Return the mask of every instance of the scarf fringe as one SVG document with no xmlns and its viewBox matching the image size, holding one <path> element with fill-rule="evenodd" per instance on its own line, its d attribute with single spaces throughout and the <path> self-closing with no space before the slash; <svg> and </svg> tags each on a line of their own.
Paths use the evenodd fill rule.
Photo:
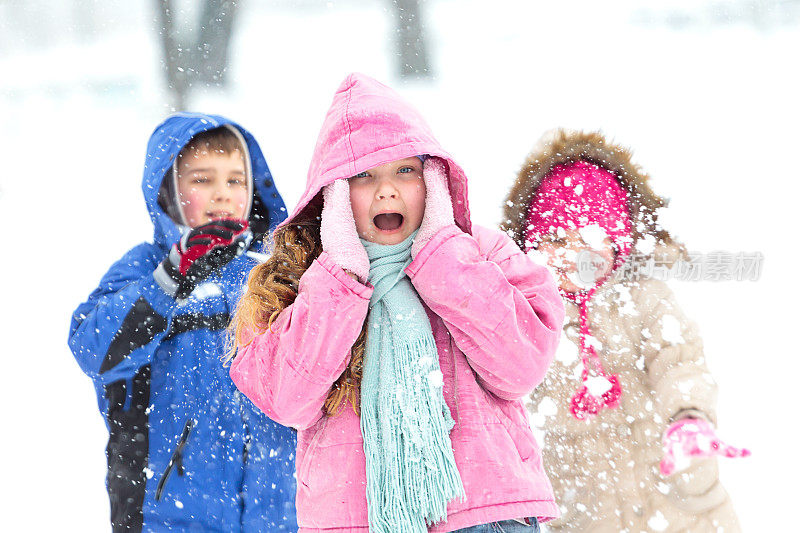
<svg viewBox="0 0 800 533">
<path fill-rule="evenodd" d="M 397 531 L 426 533 L 429 525 L 447 519 L 447 503 L 457 498 L 464 500 L 466 496 L 462 481 L 456 465 L 449 434 L 455 423 L 441 393 L 441 374 L 438 364 L 438 353 L 432 335 L 428 334 L 410 341 L 395 340 L 394 374 L 400 383 L 414 384 L 405 388 L 395 387 L 380 393 L 377 402 L 362 406 L 362 434 L 376 436 L 380 446 L 366 446 L 368 479 L 367 493 L 370 530 L 379 533 L 389 533 Z M 382 421 L 380 431 L 375 425 L 378 420 Z"/>
</svg>

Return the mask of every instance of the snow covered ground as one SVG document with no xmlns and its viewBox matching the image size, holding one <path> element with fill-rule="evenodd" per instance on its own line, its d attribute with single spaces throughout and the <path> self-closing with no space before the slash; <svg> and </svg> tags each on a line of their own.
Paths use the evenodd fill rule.
<svg viewBox="0 0 800 533">
<path fill-rule="evenodd" d="M 794 520 L 797 468 L 795 428 L 800 352 L 794 339 L 798 322 L 798 173 L 797 159 L 800 84 L 794 63 L 800 40 L 800 22 L 787 2 L 751 24 L 746 8 L 759 2 L 655 2 L 568 0 L 557 2 L 442 0 L 427 2 L 427 32 L 437 76 L 433 83 L 401 82 L 393 77 L 390 10 L 385 2 L 288 0 L 268 3 L 245 2 L 232 49 L 232 86 L 228 92 L 208 91 L 195 99 L 192 109 L 228 114 L 250 129 L 259 139 L 288 206 L 301 195 L 315 138 L 336 87 L 349 71 L 362 71 L 392 84 L 421 109 L 441 141 L 468 171 L 474 221 L 496 225 L 504 196 L 527 152 L 543 131 L 558 126 L 598 130 L 634 148 L 639 163 L 653 176 L 655 190 L 672 198 L 668 225 L 693 251 L 763 252 L 763 273 L 759 282 L 674 282 L 682 306 L 701 326 L 710 367 L 720 386 L 719 433 L 732 444 L 752 448 L 751 459 L 721 461 L 721 476 L 735 503 L 745 531 L 784 531 Z M 0 4 L 0 223 L 3 243 L 0 353 L 8 364 L 2 393 L 5 495 L 0 527 L 7 531 L 106 531 L 108 506 L 104 488 L 106 431 L 89 381 L 75 364 L 65 342 L 71 310 L 87 296 L 109 265 L 134 244 L 151 236 L 139 186 L 146 139 L 166 112 L 150 3 L 98 2 L 97 32 L 86 34 L 71 27 L 70 9 L 52 9 L 58 2 L 40 0 L 38 12 L 20 17 L 19 0 Z"/>
</svg>

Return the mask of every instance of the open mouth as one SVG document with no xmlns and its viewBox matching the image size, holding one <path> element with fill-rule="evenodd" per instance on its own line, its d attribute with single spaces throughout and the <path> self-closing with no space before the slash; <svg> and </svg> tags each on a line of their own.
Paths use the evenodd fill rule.
<svg viewBox="0 0 800 533">
<path fill-rule="evenodd" d="M 375 216 L 373 219 L 373 224 L 380 230 L 389 232 L 397 230 L 402 226 L 404 218 L 400 213 L 383 213 Z"/>
<path fill-rule="evenodd" d="M 225 211 L 216 211 L 212 212 L 207 212 L 207 217 L 210 219 L 228 218 L 232 218 L 232 213 Z"/>
</svg>

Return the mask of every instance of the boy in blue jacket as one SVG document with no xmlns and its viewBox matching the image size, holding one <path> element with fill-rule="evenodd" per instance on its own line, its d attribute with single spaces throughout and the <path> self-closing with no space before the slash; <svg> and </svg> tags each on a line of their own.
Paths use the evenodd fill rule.
<svg viewBox="0 0 800 533">
<path fill-rule="evenodd" d="M 224 117 L 181 112 L 167 118 L 153 133 L 148 144 L 142 187 L 154 229 L 154 241 L 134 247 L 111 267 L 87 301 L 73 313 L 69 339 L 70 348 L 84 372 L 92 378 L 109 431 L 107 480 L 113 531 L 217 531 L 236 532 L 296 530 L 294 463 L 295 437 L 293 431 L 271 421 L 236 390 L 220 360 L 225 351 L 225 329 L 249 271 L 261 258 L 261 239 L 287 215 L 259 146 L 247 131 Z"/>
</svg>

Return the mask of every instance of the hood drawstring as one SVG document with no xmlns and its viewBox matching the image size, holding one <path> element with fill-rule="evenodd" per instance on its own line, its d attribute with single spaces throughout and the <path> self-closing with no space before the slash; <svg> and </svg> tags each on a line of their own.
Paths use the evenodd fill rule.
<svg viewBox="0 0 800 533">
<path fill-rule="evenodd" d="M 570 411 L 576 419 L 583 420 L 598 414 L 601 409 L 606 408 L 614 409 L 619 405 L 622 394 L 622 389 L 618 374 L 608 374 L 605 370 L 595 348 L 588 340 L 591 335 L 589 326 L 588 313 L 589 302 L 596 291 L 597 287 L 574 294 L 562 291 L 562 295 L 574 302 L 579 307 L 580 319 L 580 355 L 582 366 L 581 385 L 572 397 L 570 403 Z M 608 384 L 606 390 L 598 395 L 593 392 L 587 384 L 590 374 L 590 364 L 596 375 L 605 379 Z"/>
<path fill-rule="evenodd" d="M 543 180 L 530 205 L 526 241 L 530 247 L 557 228 L 579 230 L 596 225 L 611 241 L 617 255 L 611 271 L 616 271 L 631 253 L 632 243 L 632 224 L 627 202 L 628 196 L 614 173 L 596 164 L 580 160 L 573 163 L 555 166 Z M 589 304 L 597 289 L 605 280 L 596 280 L 592 288 L 575 293 L 568 293 L 562 290 L 562 296 L 576 303 L 580 310 L 580 355 L 583 367 L 581 385 L 570 400 L 570 412 L 581 421 L 596 414 L 603 408 L 614 408 L 619 405 L 622 392 L 619 376 L 605 371 L 595 348 L 589 341 L 590 335 L 588 313 Z"/>
</svg>

